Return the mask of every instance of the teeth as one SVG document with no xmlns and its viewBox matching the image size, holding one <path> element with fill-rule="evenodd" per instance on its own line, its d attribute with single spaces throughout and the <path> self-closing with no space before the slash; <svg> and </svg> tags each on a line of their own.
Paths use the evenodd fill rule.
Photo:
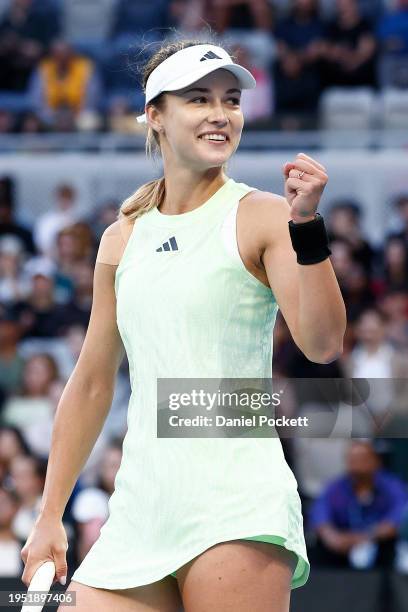
<svg viewBox="0 0 408 612">
<path fill-rule="evenodd" d="M 201 137 L 204 139 L 209 140 L 214 140 L 225 141 L 226 139 L 226 137 L 222 135 L 216 134 L 207 134 Z"/>
</svg>

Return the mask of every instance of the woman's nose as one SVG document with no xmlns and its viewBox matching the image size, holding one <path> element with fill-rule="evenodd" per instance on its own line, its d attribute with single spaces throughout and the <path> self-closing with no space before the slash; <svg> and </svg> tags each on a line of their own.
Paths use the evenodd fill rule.
<svg viewBox="0 0 408 612">
<path fill-rule="evenodd" d="M 228 119 L 226 112 L 221 103 L 219 104 L 213 105 L 210 112 L 209 121 L 217 122 L 221 123 L 225 123 L 229 120 Z"/>
</svg>

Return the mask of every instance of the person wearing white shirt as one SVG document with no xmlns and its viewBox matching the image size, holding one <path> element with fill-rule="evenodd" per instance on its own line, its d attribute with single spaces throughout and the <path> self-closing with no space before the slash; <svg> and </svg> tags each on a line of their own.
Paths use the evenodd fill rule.
<svg viewBox="0 0 408 612">
<path fill-rule="evenodd" d="M 77 222 L 81 218 L 80 208 L 76 201 L 76 192 L 72 186 L 63 184 L 58 186 L 56 190 L 56 205 L 54 209 L 47 212 L 40 216 L 34 227 L 34 240 L 39 252 L 52 258 L 54 254 L 55 242 L 58 233 L 63 229 Z"/>
</svg>

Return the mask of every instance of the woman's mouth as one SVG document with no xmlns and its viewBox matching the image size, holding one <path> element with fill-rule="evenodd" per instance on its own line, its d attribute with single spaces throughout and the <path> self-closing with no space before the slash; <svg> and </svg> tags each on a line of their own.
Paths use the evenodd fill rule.
<svg viewBox="0 0 408 612">
<path fill-rule="evenodd" d="M 218 146 L 223 145 L 227 143 L 229 139 L 226 135 L 208 134 L 209 135 L 205 135 L 199 136 L 199 139 L 207 142 L 216 146 Z"/>
</svg>

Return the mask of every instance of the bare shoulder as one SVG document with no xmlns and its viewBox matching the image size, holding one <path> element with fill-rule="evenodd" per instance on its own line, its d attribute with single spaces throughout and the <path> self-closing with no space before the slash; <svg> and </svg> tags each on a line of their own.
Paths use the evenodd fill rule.
<svg viewBox="0 0 408 612">
<path fill-rule="evenodd" d="M 119 264 L 127 243 L 130 237 L 135 222 L 130 220 L 126 217 L 121 217 L 106 228 L 102 235 L 100 242 L 96 259 L 96 263 L 102 263 L 117 266 Z"/>
<path fill-rule="evenodd" d="M 242 198 L 240 206 L 242 216 L 245 224 L 253 235 L 259 249 L 262 253 L 282 232 L 282 229 L 287 227 L 290 217 L 290 206 L 285 197 L 266 191 L 255 190 L 247 194 Z"/>
<path fill-rule="evenodd" d="M 254 190 L 245 195 L 242 199 L 242 203 L 246 206 L 254 208 L 256 207 L 256 213 L 262 215 L 270 216 L 272 214 L 283 214 L 284 216 L 286 212 L 289 220 L 290 206 L 285 197 L 274 193 L 258 190 Z"/>
</svg>

